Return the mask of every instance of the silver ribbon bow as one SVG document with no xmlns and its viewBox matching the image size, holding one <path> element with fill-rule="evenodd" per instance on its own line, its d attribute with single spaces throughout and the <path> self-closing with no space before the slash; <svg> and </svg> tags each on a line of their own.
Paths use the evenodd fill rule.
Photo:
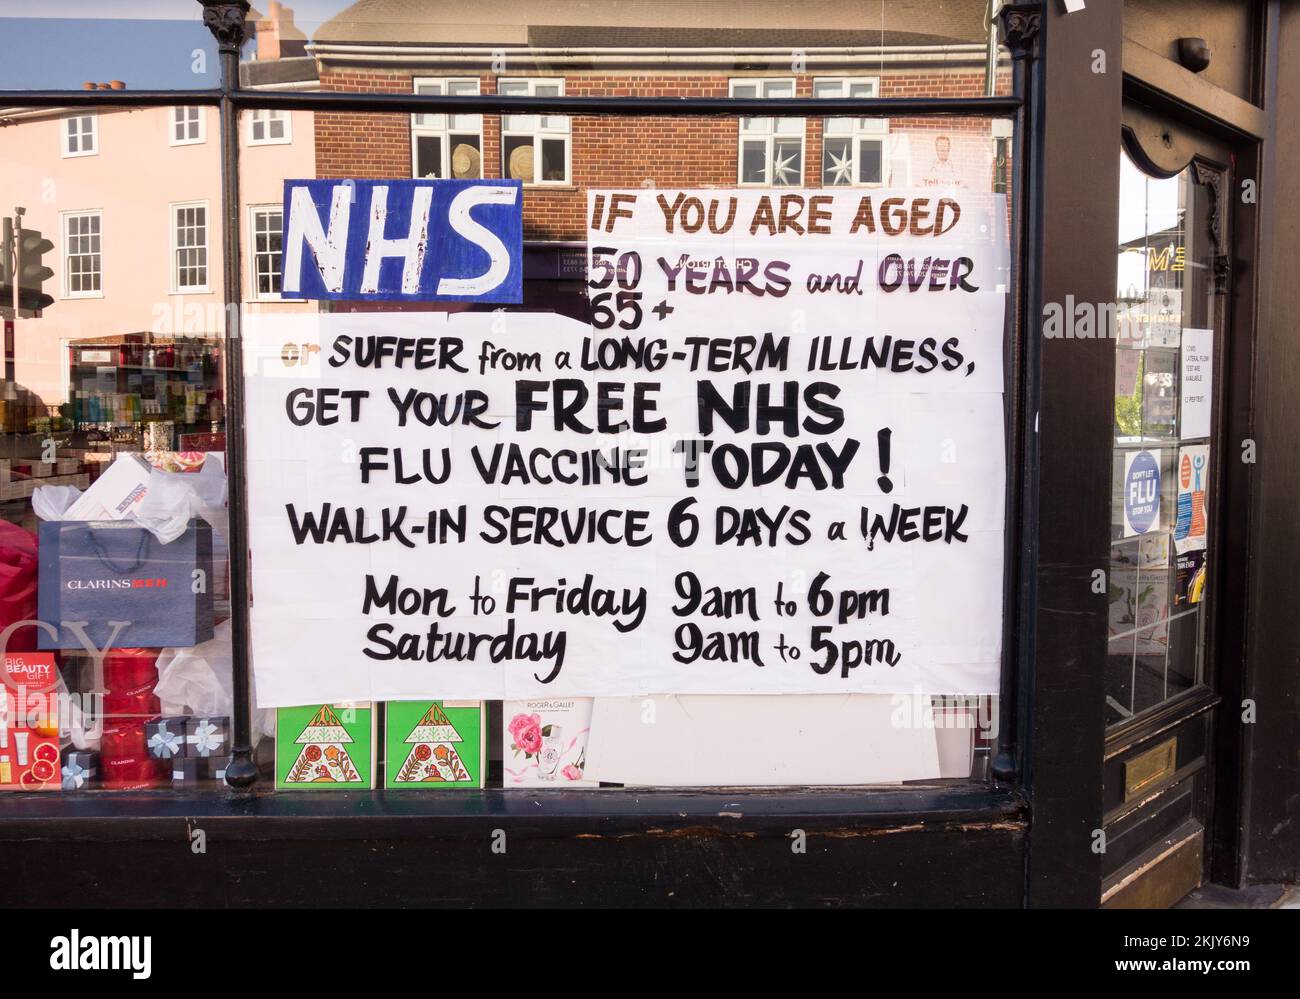
<svg viewBox="0 0 1300 999">
<path fill-rule="evenodd" d="M 150 737 L 148 744 L 151 755 L 160 759 L 164 759 L 176 756 L 180 747 L 180 738 L 175 734 L 170 732 L 164 725 Z"/>
<path fill-rule="evenodd" d="M 201 756 L 216 755 L 216 751 L 224 744 L 224 734 L 220 728 L 209 721 L 205 720 L 196 725 L 194 733 L 188 736 L 188 741 Z"/>
</svg>

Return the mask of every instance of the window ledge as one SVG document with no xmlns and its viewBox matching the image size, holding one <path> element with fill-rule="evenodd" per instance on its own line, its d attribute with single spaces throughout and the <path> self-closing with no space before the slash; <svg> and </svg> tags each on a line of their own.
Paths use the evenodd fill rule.
<svg viewBox="0 0 1300 999">
<path fill-rule="evenodd" d="M 769 828 L 848 826 L 859 828 L 891 828 L 921 824 L 1015 826 L 1026 822 L 1026 806 L 1018 794 L 981 785 L 937 783 L 904 787 L 787 789 L 599 789 L 560 791 L 508 790 L 412 792 L 271 792 L 237 795 L 225 791 L 89 792 L 73 794 L 13 793 L 0 797 L 0 842 L 30 838 L 77 840 L 108 838 L 120 841 L 174 839 L 176 824 L 200 820 L 261 838 L 410 836 L 413 822 L 424 822 L 428 833 L 451 836 L 478 834 L 485 825 L 520 819 L 561 829 L 643 833 L 675 827 L 717 826 L 722 834 Z"/>
<path fill-rule="evenodd" d="M 46 906 L 364 906 L 639 906 L 1014 906 L 1022 904 L 1028 808 L 1018 796 L 976 785 L 798 790 L 409 791 L 384 793 L 281 792 L 234 797 L 220 791 L 0 795 L 0 844 L 25 860 L 12 871 L 10 896 L 38 899 Z M 303 877 L 304 860 L 339 877 Z M 67 867 L 73 857 L 76 877 L 50 875 Z"/>
</svg>

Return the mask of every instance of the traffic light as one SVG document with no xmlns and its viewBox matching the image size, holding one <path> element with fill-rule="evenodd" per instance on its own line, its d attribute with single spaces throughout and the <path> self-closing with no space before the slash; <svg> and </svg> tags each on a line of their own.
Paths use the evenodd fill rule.
<svg viewBox="0 0 1300 999">
<path fill-rule="evenodd" d="M 18 286 L 17 309 L 23 312 L 35 312 L 48 307 L 54 302 L 53 297 L 44 293 L 43 284 L 55 272 L 43 262 L 44 255 L 54 249 L 53 245 L 41 232 L 22 228 L 20 213 L 15 218 L 5 217 L 3 221 L 3 239 L 0 243 L 0 309 L 9 310 L 14 307 L 14 284 Z"/>
<path fill-rule="evenodd" d="M 19 287 L 19 308 L 35 311 L 46 308 L 55 302 L 53 297 L 44 293 L 42 284 L 54 275 L 54 271 L 43 262 L 44 255 L 54 249 L 54 245 L 37 230 L 19 229 L 16 276 Z"/>
</svg>

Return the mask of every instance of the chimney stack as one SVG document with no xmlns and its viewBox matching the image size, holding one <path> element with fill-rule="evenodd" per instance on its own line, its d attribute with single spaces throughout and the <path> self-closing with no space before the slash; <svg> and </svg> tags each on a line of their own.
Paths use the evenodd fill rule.
<svg viewBox="0 0 1300 999">
<path fill-rule="evenodd" d="M 306 36 L 294 23 L 294 11 L 290 8 L 284 7 L 280 0 L 270 0 L 266 15 L 257 18 L 254 24 L 256 43 L 256 59 L 261 60 L 272 60 L 305 55 Z"/>
</svg>

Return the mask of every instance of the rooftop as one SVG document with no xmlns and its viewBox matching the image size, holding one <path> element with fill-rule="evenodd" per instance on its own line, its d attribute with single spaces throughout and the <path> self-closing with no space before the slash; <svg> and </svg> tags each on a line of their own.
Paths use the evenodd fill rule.
<svg viewBox="0 0 1300 999">
<path fill-rule="evenodd" d="M 893 0 L 879 5 L 848 5 L 830 0 L 590 0 L 509 0 L 473 5 L 445 0 L 359 0 L 319 27 L 313 39 L 314 45 L 438 46 L 510 45 L 540 47 L 815 47 L 971 44 L 985 41 L 981 4 L 962 0 Z"/>
</svg>

